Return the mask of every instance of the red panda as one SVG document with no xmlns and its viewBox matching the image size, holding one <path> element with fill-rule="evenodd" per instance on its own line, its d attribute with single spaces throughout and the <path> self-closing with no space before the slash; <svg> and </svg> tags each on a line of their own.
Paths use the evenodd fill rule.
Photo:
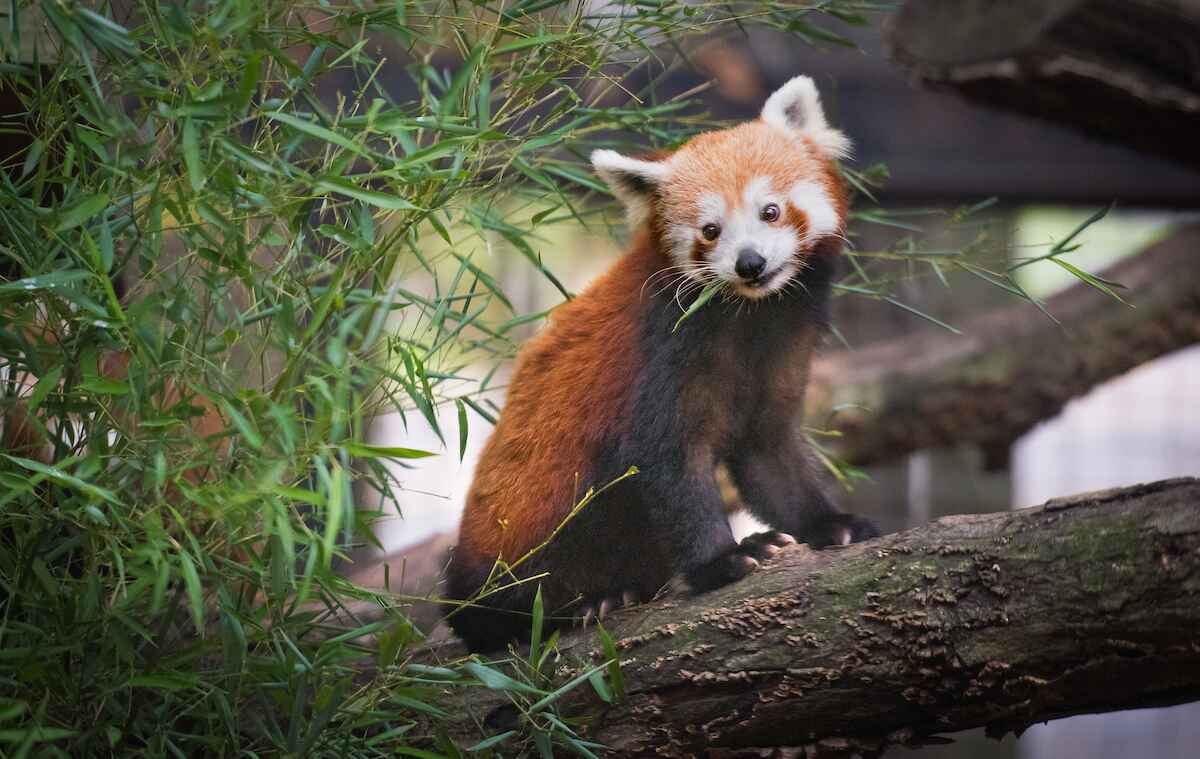
<svg viewBox="0 0 1200 759">
<path fill-rule="evenodd" d="M 828 292 L 843 240 L 848 198 L 835 162 L 849 153 L 849 139 L 827 124 L 813 80 L 798 76 L 769 97 L 758 120 L 724 130 L 700 134 L 667 156 L 645 161 L 602 149 L 591 154 L 594 168 L 625 206 L 634 240 L 626 254 L 582 295 L 555 310 L 548 327 L 521 350 L 504 409 L 476 469 L 447 576 L 450 598 L 470 599 L 489 578 L 497 561 L 510 565 L 537 547 L 529 559 L 494 580 L 509 587 L 453 609 L 448 622 L 472 650 L 494 650 L 529 634 L 531 603 L 540 584 L 546 610 L 561 621 L 589 617 L 652 595 L 678 575 L 699 593 L 743 577 L 781 546 L 798 540 L 819 547 L 878 536 L 871 521 L 836 511 L 820 482 L 800 428 L 811 354 L 826 326 Z M 734 541 L 714 471 L 725 464 L 749 510 L 775 530 Z M 675 326 L 684 310 L 710 281 L 723 283 L 724 293 Z M 568 521 L 570 512 L 590 488 L 600 493 Z M 635 465 L 640 472 L 600 490 Z"/>
<path fill-rule="evenodd" d="M 13 455 L 49 465 L 79 450 L 87 439 L 81 432 L 68 436 L 74 440 L 74 446 L 65 451 L 56 448 L 55 438 L 64 438 L 60 430 L 62 425 L 83 423 L 79 416 L 59 417 L 49 421 L 39 413 L 30 414 L 25 404 L 37 381 L 35 376 L 17 371 L 7 378 L 7 387 L 0 388 L 0 453 Z M 211 447 L 220 459 L 227 456 L 230 446 L 228 438 L 221 436 L 226 427 L 218 407 L 212 400 L 197 394 L 188 394 L 171 378 L 163 382 L 159 399 L 163 409 L 172 409 L 187 400 L 192 413 L 186 423 L 197 440 L 211 441 Z M 98 357 L 96 368 L 99 378 L 121 382 L 127 381 L 132 354 L 127 351 L 105 351 Z M 198 466 L 182 471 L 183 480 L 194 487 L 216 475 L 206 467 Z M 138 421 L 136 416 L 116 408 L 106 411 L 111 422 L 124 427 L 136 428 Z M 54 344 L 58 340 L 48 329 L 35 337 L 43 345 Z"/>
</svg>

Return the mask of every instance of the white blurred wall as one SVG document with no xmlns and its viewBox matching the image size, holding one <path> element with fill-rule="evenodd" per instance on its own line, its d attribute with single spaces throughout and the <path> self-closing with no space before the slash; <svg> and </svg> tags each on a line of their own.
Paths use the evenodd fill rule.
<svg viewBox="0 0 1200 759">
<path fill-rule="evenodd" d="M 1192 347 L 1138 368 L 1070 403 L 1058 417 L 1040 425 L 1014 445 L 1012 465 L 1014 507 L 1033 505 L 1055 496 L 1177 476 L 1200 474 L 1200 347 Z"/>
<path fill-rule="evenodd" d="M 1035 428 L 1014 446 L 1012 465 L 1013 507 L 1031 506 L 1057 496 L 1178 476 L 1200 475 L 1200 345 L 1154 361 L 1099 387 L 1069 405 L 1060 416 Z M 1137 756 L 1158 759 L 1191 759 L 1200 755 L 1200 703 L 1165 709 L 1153 709 L 1076 717 L 1033 727 L 1015 744 L 1022 759 L 1130 759 Z"/>
</svg>

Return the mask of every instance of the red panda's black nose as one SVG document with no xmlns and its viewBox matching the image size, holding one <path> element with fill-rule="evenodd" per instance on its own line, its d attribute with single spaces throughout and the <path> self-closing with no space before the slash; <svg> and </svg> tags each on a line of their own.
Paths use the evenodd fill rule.
<svg viewBox="0 0 1200 759">
<path fill-rule="evenodd" d="M 765 258 L 752 249 L 746 248 L 739 252 L 735 265 L 735 272 L 741 277 L 748 280 L 757 278 L 764 270 L 766 263 Z"/>
</svg>

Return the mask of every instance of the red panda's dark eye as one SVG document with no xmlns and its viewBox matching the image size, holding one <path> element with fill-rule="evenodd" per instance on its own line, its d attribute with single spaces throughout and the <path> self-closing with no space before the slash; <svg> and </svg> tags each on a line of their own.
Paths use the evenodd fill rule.
<svg viewBox="0 0 1200 759">
<path fill-rule="evenodd" d="M 702 236 L 709 241 L 713 241 L 720 235 L 721 229 L 719 225 L 715 224 L 706 224 L 701 229 Z"/>
<path fill-rule="evenodd" d="M 780 209 L 776 204 L 772 203 L 767 205 L 762 209 L 761 216 L 762 220 L 769 223 L 776 221 L 780 216 Z"/>
</svg>

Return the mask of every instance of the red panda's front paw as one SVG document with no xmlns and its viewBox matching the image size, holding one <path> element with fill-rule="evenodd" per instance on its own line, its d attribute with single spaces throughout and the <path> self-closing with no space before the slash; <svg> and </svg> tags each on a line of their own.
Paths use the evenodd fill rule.
<svg viewBox="0 0 1200 759">
<path fill-rule="evenodd" d="M 742 552 L 740 544 L 737 548 L 687 572 L 686 577 L 687 585 L 692 592 L 699 593 L 714 589 L 743 578 L 760 567 L 759 561 L 752 556 Z"/>
<path fill-rule="evenodd" d="M 766 560 L 774 556 L 785 546 L 795 544 L 796 540 L 792 535 L 777 531 L 766 531 L 747 536 L 740 541 L 737 552 L 760 561 Z"/>
<path fill-rule="evenodd" d="M 776 555 L 784 547 L 798 542 L 792 535 L 777 531 L 766 531 L 747 536 L 728 552 L 707 563 L 688 572 L 686 576 L 687 584 L 693 592 L 704 592 L 738 580 L 759 568 L 760 562 L 765 561 Z"/>
</svg>

